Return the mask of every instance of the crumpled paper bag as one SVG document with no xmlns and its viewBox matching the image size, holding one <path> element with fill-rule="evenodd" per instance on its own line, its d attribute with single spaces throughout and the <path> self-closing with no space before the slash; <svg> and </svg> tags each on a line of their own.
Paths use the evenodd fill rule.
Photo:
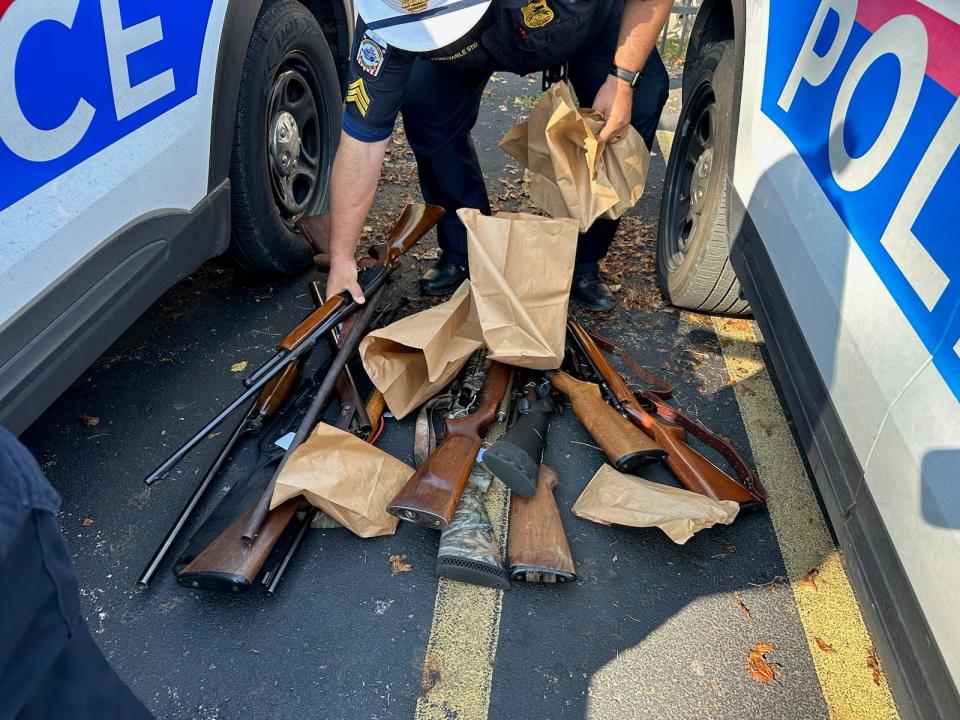
<svg viewBox="0 0 960 720">
<path fill-rule="evenodd" d="M 625 138 L 617 143 L 609 144 L 598 140 L 595 133 L 605 124 L 598 112 L 588 109 L 578 110 L 565 83 L 557 83 L 545 92 L 527 121 L 510 128 L 500 143 L 501 148 L 530 171 L 529 197 L 535 205 L 555 218 L 566 217 L 578 220 L 580 232 L 584 232 L 596 218 L 616 219 L 633 207 L 642 194 L 649 163 L 649 152 L 643 140 L 634 128 L 629 127 Z"/>
<path fill-rule="evenodd" d="M 301 494 L 312 504 L 359 536 L 368 537 L 393 534 L 400 519 L 387 513 L 385 508 L 414 472 L 413 468 L 352 434 L 321 422 L 312 435 L 297 448 L 285 464 L 277 482 L 271 502 L 271 509 L 291 498 Z"/>
<path fill-rule="evenodd" d="M 738 514 L 739 504 L 731 500 L 718 501 L 687 490 L 649 481 L 619 472 L 605 463 L 593 477 L 572 508 L 573 513 L 579 517 L 605 525 L 617 524 L 635 527 L 660 527 L 676 544 L 683 544 L 698 531 L 718 523 L 730 524 Z"/>
<path fill-rule="evenodd" d="M 435 394 L 457 374 L 475 350 L 482 346 L 483 342 L 477 312 L 472 299 L 470 282 L 466 280 L 448 301 L 418 313 L 413 314 L 372 332 L 363 339 L 359 349 L 362 362 L 372 382 L 383 394 L 390 411 L 398 418 L 402 418 Z"/>
<path fill-rule="evenodd" d="M 551 219 L 528 214 L 500 212 L 493 216 L 486 216 L 474 209 L 460 209 L 457 213 L 467 230 L 469 266 L 473 298 L 484 342 L 490 351 L 489 358 L 508 364 L 540 370 L 557 369 L 563 359 L 568 305 L 577 243 L 577 223 L 571 219 Z"/>
</svg>

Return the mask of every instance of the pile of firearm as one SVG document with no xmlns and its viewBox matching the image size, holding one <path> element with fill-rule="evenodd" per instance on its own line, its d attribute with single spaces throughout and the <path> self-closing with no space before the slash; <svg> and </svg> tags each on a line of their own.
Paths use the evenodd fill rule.
<svg viewBox="0 0 960 720">
<path fill-rule="evenodd" d="M 514 581 L 553 583 L 574 581 L 576 569 L 554 497 L 558 475 L 542 462 L 550 415 L 559 411 L 564 397 L 616 470 L 630 474 L 651 463 L 664 462 L 685 489 L 719 500 L 733 500 L 745 509 L 763 504 L 765 493 L 751 468 L 726 441 L 664 402 L 665 390 L 633 391 L 611 362 L 607 353 L 616 354 L 644 380 L 655 383 L 621 348 L 569 319 L 564 367 L 543 373 L 508 367 L 477 351 L 448 389 L 422 406 L 416 424 L 414 455 L 417 469 L 386 508 L 388 512 L 405 521 L 441 531 L 437 568 L 439 576 L 505 589 Z M 188 587 L 238 592 L 259 580 L 271 595 L 318 512 L 299 497 L 269 509 L 277 479 L 291 455 L 322 420 L 374 443 L 383 427 L 384 398 L 374 389 L 365 401 L 359 393 L 349 364 L 361 339 L 373 328 L 390 323 L 397 311 L 381 305 L 386 282 L 402 254 L 436 224 L 444 211 L 430 205 L 408 205 L 388 238 L 360 262 L 359 280 L 368 302 L 358 307 L 347 292 L 324 300 L 314 283 L 315 311 L 279 343 L 276 355 L 245 380 L 246 390 L 147 477 L 148 485 L 161 477 L 220 424 L 234 416 L 235 427 L 142 574 L 138 584 L 146 586 L 163 563 L 240 438 L 256 437 L 257 460 L 249 474 L 234 486 L 194 534 L 173 565 L 178 582 Z M 511 491 L 506 562 L 482 500 L 495 476 Z M 685 442 L 688 432 L 721 453 L 734 469 L 736 480 Z M 324 338 L 332 347 L 331 357 L 310 372 L 304 372 L 313 349 Z"/>
</svg>

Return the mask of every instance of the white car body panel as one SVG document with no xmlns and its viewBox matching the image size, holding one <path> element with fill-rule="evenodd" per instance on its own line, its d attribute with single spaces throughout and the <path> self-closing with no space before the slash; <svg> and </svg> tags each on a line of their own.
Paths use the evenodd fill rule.
<svg viewBox="0 0 960 720">
<path fill-rule="evenodd" d="M 0 209 L 0 329 L 41 296 L 44 292 L 131 222 L 162 212 L 189 211 L 207 195 L 214 93 L 221 33 L 229 0 L 212 0 L 211 4 L 199 3 L 202 13 L 209 7 L 200 54 L 196 93 L 120 137 L 7 206 Z M 101 105 L 94 112 L 124 114 Z M 131 6 L 120 4 L 121 14 Z M 105 6 L 117 0 L 100 0 Z M 91 3 L 85 2 L 80 5 L 81 12 Z"/>
<path fill-rule="evenodd" d="M 904 0 L 828 0 L 793 5 L 792 0 L 747 1 L 743 81 L 733 184 L 757 229 L 864 474 L 864 482 L 877 507 L 951 674 L 960 679 L 960 625 L 957 621 L 955 591 L 960 585 L 960 414 L 957 364 L 960 359 L 960 262 L 957 170 L 960 108 L 956 96 L 956 70 L 944 69 L 956 60 L 956 45 L 943 40 L 960 36 L 960 4 L 941 0 L 920 3 Z M 791 97 L 782 76 L 774 87 L 770 75 L 772 63 L 795 65 L 804 48 L 785 60 L 782 33 L 804 36 L 826 6 L 837 19 L 825 21 L 806 77 L 801 78 L 792 99 L 808 117 L 831 120 L 819 148 L 807 145 L 810 131 L 790 124 Z M 837 142 L 846 143 L 843 113 L 831 113 L 837 94 L 827 97 L 830 84 L 844 88 L 844 77 L 855 70 L 870 81 L 869 93 L 851 79 L 850 112 L 870 109 L 887 129 L 849 153 L 860 160 L 835 164 Z M 913 93 L 888 72 L 884 80 L 871 64 L 890 63 L 900 51 L 907 78 L 923 44 L 916 41 L 917 15 L 925 19 L 919 28 L 931 31 L 923 90 Z M 857 23 L 839 50 L 830 41 L 842 33 L 844 11 L 878 25 L 872 32 Z M 828 169 L 837 188 L 828 197 L 829 175 L 815 176 L 818 156 L 832 155 Z M 870 193 L 873 176 L 891 188 L 859 208 L 861 193 Z M 887 225 L 872 236 L 852 234 L 850 227 L 870 227 L 870 212 Z M 861 60 L 863 47 L 845 45 L 874 37 L 875 59 Z M 940 227 L 953 228 L 953 246 L 945 244 L 945 233 L 929 233 L 932 213 Z M 807 26 L 781 21 L 787 4 L 790 12 L 809 15 Z M 790 108 L 783 116 L 771 107 L 770 98 L 785 99 Z M 945 84 L 931 86 L 930 72 Z"/>
</svg>

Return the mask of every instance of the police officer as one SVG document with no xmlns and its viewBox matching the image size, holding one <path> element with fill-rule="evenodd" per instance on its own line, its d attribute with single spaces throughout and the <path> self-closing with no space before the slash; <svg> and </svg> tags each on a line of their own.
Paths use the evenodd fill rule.
<svg viewBox="0 0 960 720">
<path fill-rule="evenodd" d="M 476 122 L 483 90 L 493 71 L 507 71 L 522 74 L 568 66 L 569 79 L 582 105 L 596 108 L 606 121 L 598 138 L 618 143 L 631 123 L 650 147 L 668 88 L 668 78 L 654 44 L 672 4 L 667 0 L 356 0 L 360 18 L 357 24 L 343 119 L 343 132 L 333 170 L 330 231 L 331 265 L 327 283 L 327 296 L 345 289 L 362 302 L 354 260 L 359 235 L 376 189 L 386 146 L 398 113 L 402 112 L 407 137 L 416 157 L 423 198 L 448 210 L 437 230 L 442 257 L 420 280 L 421 291 L 428 295 L 448 295 L 467 277 L 466 232 L 455 211 L 464 206 L 491 213 L 486 188 L 470 132 Z M 598 261 L 606 254 L 619 221 L 599 219 L 579 239 L 571 295 L 590 311 L 611 310 L 613 295 L 598 275 Z"/>
</svg>

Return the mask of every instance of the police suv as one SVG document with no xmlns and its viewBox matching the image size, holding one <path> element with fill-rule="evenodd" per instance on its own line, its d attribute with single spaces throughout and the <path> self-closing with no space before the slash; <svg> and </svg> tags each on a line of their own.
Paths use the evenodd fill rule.
<svg viewBox="0 0 960 720">
<path fill-rule="evenodd" d="M 668 166 L 658 240 L 658 274 L 663 291 L 675 305 L 701 311 L 755 315 L 801 438 L 904 717 L 960 718 L 960 348 L 960 27 L 960 1 L 943 0 L 704 0 L 696 21 L 683 75 L 683 107 Z"/>
<path fill-rule="evenodd" d="M 20 432 L 163 292 L 210 257 L 227 251 L 249 271 L 289 273 L 311 262 L 311 248 L 294 230 L 295 219 L 323 207 L 340 124 L 341 90 L 338 73 L 350 48 L 353 14 L 351 0 L 192 0 L 183 3 L 149 0 L 0 0 L 0 285 L 0 424 Z"/>
</svg>

